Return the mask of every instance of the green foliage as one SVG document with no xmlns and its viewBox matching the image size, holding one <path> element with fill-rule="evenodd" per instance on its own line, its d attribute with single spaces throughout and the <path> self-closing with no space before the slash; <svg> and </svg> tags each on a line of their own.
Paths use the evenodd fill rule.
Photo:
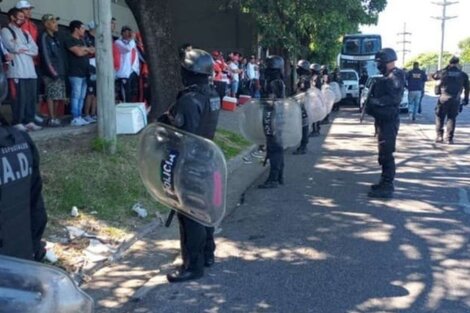
<svg viewBox="0 0 470 313">
<path fill-rule="evenodd" d="M 214 142 L 220 147 L 224 154 L 227 160 L 228 160 L 239 154 L 241 151 L 250 146 L 250 143 L 244 139 L 244 138 L 237 134 L 223 129 L 218 129 L 215 136 Z"/>
<path fill-rule="evenodd" d="M 405 64 L 405 68 L 411 69 L 414 62 L 419 62 L 421 68 L 422 67 L 426 67 L 438 64 L 439 54 L 440 53 L 434 52 L 429 52 L 425 53 L 422 53 L 417 56 L 413 58 L 408 60 L 409 61 Z M 444 52 L 443 55 L 443 64 L 446 64 L 449 59 L 450 59 L 452 55 L 448 52 Z"/>
<path fill-rule="evenodd" d="M 376 23 L 378 15 L 385 7 L 386 0 L 274 0 L 228 0 L 228 4 L 232 6 L 238 6 L 242 12 L 249 12 L 255 17 L 261 39 L 261 45 L 275 51 L 286 51 L 288 55 L 299 57 L 314 57 L 316 62 L 327 64 L 332 62 L 339 51 L 340 39 L 344 34 L 357 31 L 359 24 L 371 24 Z"/>
<path fill-rule="evenodd" d="M 461 50 L 460 59 L 461 57 L 461 62 L 466 63 L 470 63 L 470 37 L 467 38 L 459 42 L 458 46 Z"/>
</svg>

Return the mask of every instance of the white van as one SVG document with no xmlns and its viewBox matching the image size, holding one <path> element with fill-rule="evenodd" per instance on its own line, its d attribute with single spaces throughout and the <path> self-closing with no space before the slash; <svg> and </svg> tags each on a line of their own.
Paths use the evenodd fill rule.
<svg viewBox="0 0 470 313">
<path fill-rule="evenodd" d="M 343 82 L 343 87 L 345 91 L 345 101 L 352 100 L 355 104 L 359 105 L 360 104 L 359 100 L 359 76 L 357 72 L 355 70 L 351 69 L 341 69 L 340 72 L 341 78 Z"/>
</svg>

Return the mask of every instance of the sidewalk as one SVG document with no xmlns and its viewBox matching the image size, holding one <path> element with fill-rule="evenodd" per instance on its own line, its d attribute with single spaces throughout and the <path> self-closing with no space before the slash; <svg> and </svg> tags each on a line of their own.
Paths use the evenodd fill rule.
<svg viewBox="0 0 470 313">
<path fill-rule="evenodd" d="M 467 280 L 470 273 L 470 227 L 468 191 L 470 181 L 468 143 L 452 146 L 435 146 L 434 141 L 422 135 L 433 128 L 431 122 L 411 123 L 404 118 L 399 133 L 396 157 L 398 167 L 395 198 L 391 200 L 370 199 L 366 196 L 370 185 L 378 180 L 380 174 L 372 121 L 369 117 L 363 125 L 358 123 L 359 115 L 356 109 L 348 108 L 338 112 L 331 127 L 323 127 L 323 136 L 310 140 L 308 155 L 294 156 L 286 152 L 286 186 L 273 190 L 259 190 L 251 187 L 245 194 L 245 203 L 224 221 L 222 232 L 217 236 L 216 263 L 202 279 L 190 283 L 168 284 L 162 282 L 141 301 L 135 304 L 129 303 L 113 312 L 151 313 L 204 312 L 278 312 L 347 313 L 404 312 L 410 313 L 443 312 L 465 313 L 470 311 L 470 285 Z M 462 134 L 470 129 L 470 123 L 460 125 Z M 453 160 L 458 158 L 462 166 Z"/>
<path fill-rule="evenodd" d="M 178 223 L 175 218 L 170 228 L 166 228 L 160 224 L 152 233 L 138 241 L 127 251 L 121 260 L 98 271 L 92 276 L 92 280 L 82 287 L 88 294 L 94 298 L 98 312 L 113 312 L 134 297 L 140 297 L 142 290 L 149 291 L 146 289 L 158 285 L 167 283 L 165 274 L 172 266 L 180 251 L 179 243 Z M 244 161 L 244 157 L 251 158 L 250 154 L 256 147 L 252 146 L 227 162 L 229 175 L 228 179 L 226 217 L 230 216 L 239 205 L 243 194 L 257 178 L 265 172 L 267 168 L 262 166 L 256 159 L 247 165 Z M 238 121 L 238 112 L 221 111 L 219 118 L 218 128 L 222 128 L 239 134 Z M 224 227 L 222 222 L 222 227 L 219 231 Z"/>
</svg>

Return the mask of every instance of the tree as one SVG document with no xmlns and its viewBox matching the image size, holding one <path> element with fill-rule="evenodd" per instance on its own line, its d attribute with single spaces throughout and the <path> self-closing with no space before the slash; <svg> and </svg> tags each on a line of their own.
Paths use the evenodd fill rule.
<svg viewBox="0 0 470 313">
<path fill-rule="evenodd" d="M 125 0 L 133 14 L 141 31 L 146 51 L 146 60 L 149 66 L 151 91 L 152 95 L 151 100 L 151 108 L 150 118 L 154 119 L 163 113 L 174 100 L 180 85 L 175 82 L 180 82 L 178 56 L 177 49 L 172 34 L 172 24 L 171 13 L 169 4 L 170 0 Z"/>
<path fill-rule="evenodd" d="M 439 54 L 438 52 L 429 52 L 425 53 L 422 53 L 415 57 L 408 60 L 404 67 L 409 69 L 412 68 L 414 62 L 418 62 L 420 65 L 420 67 L 428 67 L 433 66 L 438 64 Z M 452 55 L 448 52 L 445 51 L 443 54 L 443 60 L 445 61 L 450 59 Z"/>
<path fill-rule="evenodd" d="M 357 31 L 359 24 L 369 24 L 376 23 L 379 14 L 385 7 L 387 0 L 255 0 L 226 0 L 226 5 L 230 7 L 239 7 L 242 12 L 249 13 L 255 18 L 259 34 L 261 38 L 260 45 L 269 49 L 270 52 L 283 56 L 287 62 L 285 72 L 291 73 L 289 59 L 294 63 L 298 57 L 307 58 L 321 64 L 332 64 L 339 50 L 341 36 L 349 32 Z M 287 82 L 288 88 L 292 80 L 288 78 Z"/>
<path fill-rule="evenodd" d="M 460 58 L 461 56 L 461 62 L 466 63 L 470 63 L 470 37 L 467 38 L 459 42 L 458 46 L 461 50 Z"/>
</svg>

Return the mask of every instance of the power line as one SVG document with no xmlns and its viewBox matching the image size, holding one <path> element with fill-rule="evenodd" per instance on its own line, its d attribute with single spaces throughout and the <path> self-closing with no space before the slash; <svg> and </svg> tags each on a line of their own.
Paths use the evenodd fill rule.
<svg viewBox="0 0 470 313">
<path fill-rule="evenodd" d="M 445 24 L 446 20 L 452 19 L 458 17 L 456 16 L 447 16 L 447 11 L 446 13 L 447 6 L 459 3 L 459 1 L 454 1 L 452 2 L 447 0 L 443 0 L 443 2 L 431 2 L 434 4 L 440 6 L 442 6 L 442 16 L 438 17 L 431 17 L 435 19 L 441 20 L 441 44 L 439 57 L 438 66 L 440 70 L 442 67 L 442 63 L 444 47 L 445 31 Z"/>
<path fill-rule="evenodd" d="M 406 50 L 406 45 L 409 44 L 411 44 L 411 41 L 407 40 L 407 36 L 411 36 L 412 33 L 406 31 L 406 23 L 404 23 L 403 32 L 399 33 L 397 33 L 398 36 L 402 36 L 402 40 L 396 43 L 401 44 L 402 44 L 402 50 L 398 51 L 402 53 L 402 65 L 404 68 L 405 62 L 405 58 L 407 53 L 411 51 L 407 49 Z"/>
</svg>

